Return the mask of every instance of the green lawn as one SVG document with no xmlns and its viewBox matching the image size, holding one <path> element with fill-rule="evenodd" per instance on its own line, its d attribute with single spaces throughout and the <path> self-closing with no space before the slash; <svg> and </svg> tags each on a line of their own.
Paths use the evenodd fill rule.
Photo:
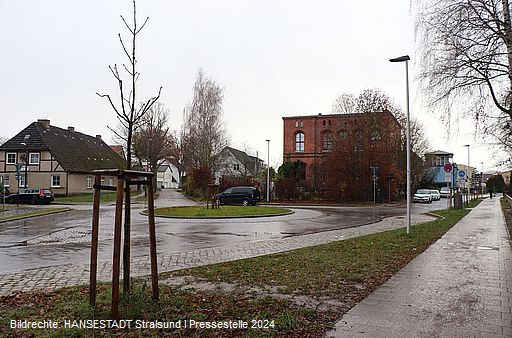
<svg viewBox="0 0 512 338">
<path fill-rule="evenodd" d="M 89 194 L 69 195 L 70 196 L 55 197 L 55 203 L 93 203 L 93 193 L 87 193 Z M 116 192 L 102 192 L 100 202 L 114 202 L 116 199 Z M 130 194 L 134 195 L 138 194 L 138 192 L 133 192 Z"/>
<path fill-rule="evenodd" d="M 185 207 L 175 207 L 155 208 L 155 216 L 180 217 L 200 218 L 203 217 L 213 218 L 218 217 L 246 217 L 257 216 L 274 215 L 287 214 L 291 212 L 289 209 L 278 207 L 256 206 L 221 206 L 220 209 L 206 209 L 206 206 L 189 206 Z"/>
<path fill-rule="evenodd" d="M 44 293 L 30 293 L 0 298 L 0 336 L 71 337 L 104 337 L 125 336 L 156 337 L 160 336 L 211 337 L 239 336 L 248 337 L 321 337 L 346 312 L 439 238 L 471 210 L 464 209 L 436 211 L 442 218 L 412 227 L 411 236 L 406 235 L 404 228 L 380 233 L 282 253 L 162 274 L 159 280 L 188 276 L 202 282 L 238 284 L 240 288 L 224 291 L 219 287 L 204 291 L 200 291 L 161 284 L 161 296 L 158 302 L 150 300 L 150 289 L 142 279 L 136 280 L 134 290 L 131 295 L 123 295 L 120 309 L 121 319 L 175 321 L 189 319 L 208 321 L 242 320 L 247 321 L 254 319 L 269 320 L 273 325 L 271 329 L 248 330 L 168 329 L 94 330 L 89 329 L 25 330 L 9 330 L 9 321 L 13 319 L 39 320 L 46 319 L 60 320 L 67 319 L 109 319 L 110 288 L 107 282 L 98 286 L 98 306 L 95 311 L 88 306 L 88 286 L 71 287 Z M 318 300 L 335 300 L 338 305 L 322 309 L 293 301 L 295 297 L 311 297 Z M 256 294 L 255 287 L 272 289 L 273 295 Z"/>
</svg>

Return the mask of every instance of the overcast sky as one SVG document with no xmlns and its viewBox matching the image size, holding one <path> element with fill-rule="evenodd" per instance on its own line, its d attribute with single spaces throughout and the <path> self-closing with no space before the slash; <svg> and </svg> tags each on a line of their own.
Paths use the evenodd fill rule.
<svg viewBox="0 0 512 338">
<path fill-rule="evenodd" d="M 414 37 L 414 16 L 409 0 L 378 1 L 293 0 L 158 0 L 144 1 L 138 0 L 139 23 L 148 15 L 149 22 L 139 36 L 138 45 L 139 70 L 142 74 L 138 83 L 138 98 L 142 100 L 156 94 L 159 87 L 163 86 L 161 100 L 170 110 L 170 129 L 180 129 L 183 107 L 191 100 L 193 83 L 200 67 L 225 89 L 224 119 L 234 147 L 254 153 L 267 160 L 266 138 L 271 140 L 270 164 L 282 163 L 282 116 L 307 115 L 330 112 L 333 101 L 342 92 L 359 93 L 366 88 L 383 90 L 405 109 L 405 70 L 403 64 L 388 63 L 389 58 L 409 54 L 411 58 L 411 114 L 423 121 L 433 148 L 455 153 L 455 162 L 467 163 L 467 150 L 463 144 L 471 144 L 471 164 L 481 170 L 483 161 L 487 171 L 499 158 L 474 134 L 470 123 L 461 124 L 447 136 L 446 129 L 426 107 L 414 75 L 421 61 L 415 58 L 418 49 Z M 108 69 L 107 65 L 127 63 L 116 36 L 119 32 L 128 39 L 127 31 L 119 15 L 131 18 L 132 1 L 128 0 L 96 0 L 80 1 L 58 0 L 0 0 L 0 91 L 0 137 L 12 137 L 30 123 L 40 118 L 49 118 L 53 125 L 61 127 L 74 126 L 76 130 L 91 135 L 102 134 L 107 143 L 112 143 L 112 134 L 106 127 L 116 125 L 115 115 L 105 100 L 98 97 L 95 92 L 117 94 L 116 83 Z"/>
</svg>

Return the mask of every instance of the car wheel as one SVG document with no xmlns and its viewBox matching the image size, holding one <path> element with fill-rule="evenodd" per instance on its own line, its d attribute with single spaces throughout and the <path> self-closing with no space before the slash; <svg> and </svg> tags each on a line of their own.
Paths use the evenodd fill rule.
<svg viewBox="0 0 512 338">
<path fill-rule="evenodd" d="M 242 202 L 243 207 L 244 206 L 248 206 L 249 205 L 249 201 L 246 199 L 245 198 Z"/>
</svg>

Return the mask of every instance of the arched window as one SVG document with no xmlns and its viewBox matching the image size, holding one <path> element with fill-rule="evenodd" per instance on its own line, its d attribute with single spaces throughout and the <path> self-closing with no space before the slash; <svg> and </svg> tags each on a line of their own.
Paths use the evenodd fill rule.
<svg viewBox="0 0 512 338">
<path fill-rule="evenodd" d="M 339 132 L 339 136 L 340 140 L 345 141 L 348 137 L 348 132 L 346 130 L 342 130 Z"/>
<path fill-rule="evenodd" d="M 328 151 L 332 150 L 332 136 L 331 132 L 327 131 L 323 133 L 323 149 L 324 151 Z"/>
<path fill-rule="evenodd" d="M 304 147 L 305 141 L 304 134 L 303 132 L 299 132 L 295 134 L 295 151 L 298 152 L 304 152 Z"/>
<path fill-rule="evenodd" d="M 377 129 L 373 129 L 371 132 L 370 137 L 371 141 L 377 141 L 381 139 L 381 135 L 379 130 Z"/>
</svg>

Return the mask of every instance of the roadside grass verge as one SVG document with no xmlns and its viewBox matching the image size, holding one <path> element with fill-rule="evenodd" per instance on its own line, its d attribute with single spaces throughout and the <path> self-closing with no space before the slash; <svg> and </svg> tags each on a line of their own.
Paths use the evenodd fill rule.
<svg viewBox="0 0 512 338">
<path fill-rule="evenodd" d="M 47 215 L 55 213 L 58 213 L 71 210 L 70 208 L 49 208 L 45 209 L 39 209 L 31 211 L 20 213 L 18 214 L 5 217 L 0 216 L 0 222 L 5 221 L 20 219 L 37 216 Z"/>
<path fill-rule="evenodd" d="M 501 207 L 503 214 L 505 218 L 508 230 L 510 236 L 512 236 L 512 211 L 512 207 L 508 200 L 507 201 L 508 197 L 505 196 L 500 199 Z M 512 242 L 512 237 L 510 238 Z"/>
<path fill-rule="evenodd" d="M 206 209 L 206 206 L 196 206 L 174 207 L 155 208 L 155 216 L 200 218 L 204 217 L 208 218 L 237 217 L 266 216 L 287 214 L 292 211 L 289 209 L 279 207 L 257 206 L 231 206 L 227 205 L 225 206 L 221 206 L 220 209 Z M 147 213 L 147 210 L 143 211 Z"/>
<path fill-rule="evenodd" d="M 80 194 L 67 196 L 55 197 L 54 203 L 93 203 L 93 193 L 88 193 L 86 194 Z M 116 192 L 102 192 L 100 202 L 114 202 L 116 199 Z M 138 194 L 138 192 L 132 192 L 132 195 Z"/>
<path fill-rule="evenodd" d="M 93 310 L 88 305 L 88 289 L 86 285 L 66 288 L 44 293 L 20 293 L 14 296 L 0 297 L 0 336 L 55 337 L 105 337 L 124 336 L 157 337 L 161 336 L 208 337 L 322 337 L 346 312 L 439 238 L 471 210 L 465 209 L 436 211 L 442 218 L 412 227 L 412 236 L 406 236 L 404 228 L 287 252 L 174 272 L 160 274 L 161 297 L 157 303 L 150 299 L 150 289 L 143 278 L 135 280 L 132 295 L 122 295 L 120 311 L 122 319 L 170 321 L 188 320 L 211 321 L 243 320 L 248 322 L 252 319 L 269 320 L 273 327 L 266 329 L 221 330 L 181 328 L 171 329 L 115 329 L 111 330 L 69 329 L 60 328 L 55 330 L 35 330 L 9 329 L 9 321 L 13 319 L 39 320 L 48 319 L 60 321 L 67 319 L 109 319 L 110 288 L 108 284 L 101 283 L 98 288 L 97 309 Z M 169 283 L 164 282 L 185 277 L 204 283 L 208 282 L 218 286 L 209 289 L 187 288 L 187 282 Z M 310 306 L 295 300 L 305 298 L 319 300 L 330 305 L 326 307 Z M 256 288 L 274 290 L 269 294 L 257 293 Z M 219 282 L 237 286 L 226 291 Z"/>
</svg>

